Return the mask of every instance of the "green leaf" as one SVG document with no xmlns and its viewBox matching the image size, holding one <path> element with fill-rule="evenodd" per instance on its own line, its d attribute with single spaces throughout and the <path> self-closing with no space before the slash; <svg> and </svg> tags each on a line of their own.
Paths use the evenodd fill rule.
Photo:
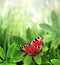
<svg viewBox="0 0 60 65">
<path fill-rule="evenodd" d="M 25 55 L 24 61 L 24 65 L 29 65 L 31 63 L 32 59 L 32 57 L 28 55 L 26 57 Z"/>
<path fill-rule="evenodd" d="M 43 61 L 42 59 L 42 65 L 49 64 L 50 64 L 48 57 L 47 58 L 44 54 L 42 57 Z M 46 55 L 47 55 L 47 54 L 46 53 Z"/>
<path fill-rule="evenodd" d="M 58 20 L 59 22 L 58 14 L 53 10 L 51 13 L 52 25 L 55 27 L 53 28 L 57 28 L 58 30 L 59 26 Z"/>
<path fill-rule="evenodd" d="M 8 63 L 9 62 L 13 62 L 14 63 L 22 61 L 24 57 L 22 56 L 18 57 L 9 59 Z"/>
<path fill-rule="evenodd" d="M 31 42 L 33 40 L 34 36 L 34 31 L 31 30 L 33 29 L 28 28 L 26 31 L 26 36 L 27 40 Z"/>
<path fill-rule="evenodd" d="M 59 36 L 57 38 L 59 45 L 60 43 L 60 33 L 59 31 Z"/>
<path fill-rule="evenodd" d="M 39 24 L 37 28 L 36 24 L 33 24 L 32 28 L 31 29 L 34 35 L 34 38 L 36 35 L 36 37 L 40 35 L 43 35 L 41 34 L 39 33 L 43 31 L 40 31 L 39 26 Z"/>
<path fill-rule="evenodd" d="M 15 54 L 17 55 L 13 56 L 13 58 L 11 58 L 7 61 L 10 62 L 14 62 L 12 63 L 16 62 L 14 63 L 19 62 L 23 60 L 23 55 L 24 57 L 25 53 L 18 51 L 21 53 L 16 52 Z"/>
<path fill-rule="evenodd" d="M 57 37 L 55 37 L 52 39 L 51 48 L 53 47 L 55 50 L 57 48 L 59 44 L 58 41 Z"/>
<path fill-rule="evenodd" d="M 14 42 L 8 49 L 7 54 L 7 58 L 8 58 L 12 57 L 14 53 L 16 48 L 16 44 Z"/>
<path fill-rule="evenodd" d="M 42 59 L 40 55 L 40 54 L 36 56 L 35 55 L 34 59 L 37 64 L 41 64 L 42 63 Z"/>
<path fill-rule="evenodd" d="M 44 35 L 43 34 L 43 39 L 44 37 L 43 42 L 48 42 L 52 40 L 52 34 L 46 35 L 48 34 Z"/>
<path fill-rule="evenodd" d="M 51 65 L 48 63 L 42 63 L 42 65 Z"/>
<path fill-rule="evenodd" d="M 2 63 L 0 63 L 0 65 L 5 65 Z"/>
<path fill-rule="evenodd" d="M 27 42 L 22 38 L 19 36 L 12 36 L 11 41 L 14 42 L 18 44 L 18 46 L 23 45 Z"/>
<path fill-rule="evenodd" d="M 50 57 L 51 59 L 56 57 L 56 52 L 54 48 L 52 47 L 50 50 Z"/>
<path fill-rule="evenodd" d="M 60 49 L 57 49 L 57 55 L 59 59 L 60 57 Z"/>
<path fill-rule="evenodd" d="M 7 63 L 1 63 L 0 65 L 16 65 L 16 63 L 9 63 L 5 62 Z"/>
<path fill-rule="evenodd" d="M 0 62 L 4 62 L 1 60 L 0 58 Z"/>
<path fill-rule="evenodd" d="M 52 31 L 52 27 L 49 25 L 45 23 L 41 23 L 43 24 L 40 24 L 40 26 L 44 31 L 48 31 L 51 32 Z"/>
<path fill-rule="evenodd" d="M 0 46 L 3 47 L 4 47 L 5 44 L 2 43 L 5 43 L 6 37 L 6 29 L 2 29 L 0 32 Z M 6 47 L 6 46 L 5 45 L 5 47 Z M 5 52 L 5 49 L 4 50 Z"/>
<path fill-rule="evenodd" d="M 25 55 L 25 53 L 20 51 L 21 50 L 15 51 L 14 55 L 13 56 L 13 57 L 17 57 Z"/>
<path fill-rule="evenodd" d="M 51 60 L 52 64 L 56 65 L 60 65 L 60 59 L 53 59 Z"/>
<path fill-rule="evenodd" d="M 45 45 L 42 49 L 43 52 L 46 52 L 48 49 L 47 45 L 46 47 Z"/>
<path fill-rule="evenodd" d="M 33 61 L 28 65 L 35 65 L 34 61 Z"/>
<path fill-rule="evenodd" d="M 5 58 L 5 54 L 3 49 L 4 48 L 0 47 L 0 57 L 4 59 Z"/>
</svg>

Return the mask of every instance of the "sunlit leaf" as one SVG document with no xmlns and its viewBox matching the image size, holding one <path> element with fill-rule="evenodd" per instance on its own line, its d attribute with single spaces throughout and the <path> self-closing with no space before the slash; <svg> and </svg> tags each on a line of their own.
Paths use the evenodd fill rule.
<svg viewBox="0 0 60 65">
<path fill-rule="evenodd" d="M 43 34 L 43 39 L 44 37 L 43 42 L 47 42 L 52 41 L 52 36 L 53 38 L 52 34 L 47 35 L 46 33 L 44 36 Z"/>
<path fill-rule="evenodd" d="M 14 52 L 15 56 L 14 55 L 12 59 L 11 57 L 8 61 L 9 62 L 13 62 L 14 63 L 22 61 L 24 57 L 22 57 L 26 54 L 24 53 L 19 51 L 15 53 Z"/>
<path fill-rule="evenodd" d="M 42 49 L 43 52 L 46 52 L 48 49 L 47 45 L 46 47 L 45 45 Z"/>
<path fill-rule="evenodd" d="M 7 54 L 7 58 L 8 58 L 12 57 L 15 51 L 16 47 L 16 46 L 14 42 L 8 49 Z"/>
<path fill-rule="evenodd" d="M 16 65 L 16 63 L 9 63 L 5 62 L 7 63 L 1 63 L 1 65 Z"/>
<path fill-rule="evenodd" d="M 53 59 L 51 60 L 52 64 L 56 65 L 60 65 L 60 59 Z"/>
<path fill-rule="evenodd" d="M 35 55 L 34 59 L 37 64 L 41 64 L 42 63 L 42 59 L 40 55 L 40 54 L 36 56 Z"/>
<path fill-rule="evenodd" d="M 0 58 L 0 62 L 4 62 L 1 60 Z"/>
<path fill-rule="evenodd" d="M 25 55 L 24 61 L 24 65 L 29 65 L 31 63 L 32 59 L 32 57 L 28 55 L 26 57 Z"/>
<path fill-rule="evenodd" d="M 14 63 L 22 61 L 24 57 L 22 56 L 18 57 L 9 59 L 8 63 L 9 62 L 10 62 Z"/>
<path fill-rule="evenodd" d="M 2 47 L 0 47 L 0 58 L 1 56 L 4 60 L 5 56 L 5 53 Z"/>
</svg>

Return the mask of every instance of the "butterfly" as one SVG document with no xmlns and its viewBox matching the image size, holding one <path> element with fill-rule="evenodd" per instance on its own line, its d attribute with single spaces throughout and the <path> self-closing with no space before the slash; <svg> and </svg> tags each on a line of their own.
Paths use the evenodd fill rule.
<svg viewBox="0 0 60 65">
<path fill-rule="evenodd" d="M 42 36 L 39 36 L 32 41 L 32 42 L 25 45 L 20 48 L 20 49 L 26 53 L 31 56 L 35 56 L 41 52 L 42 50 Z"/>
</svg>

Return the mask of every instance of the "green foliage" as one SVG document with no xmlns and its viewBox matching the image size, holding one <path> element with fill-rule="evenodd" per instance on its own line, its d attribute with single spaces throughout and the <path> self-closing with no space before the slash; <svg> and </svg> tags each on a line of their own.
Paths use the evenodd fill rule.
<svg viewBox="0 0 60 65">
<path fill-rule="evenodd" d="M 28 55 L 26 56 L 25 57 L 23 63 L 24 61 L 24 65 L 29 65 L 31 63 L 32 59 L 32 57 Z"/>
<path fill-rule="evenodd" d="M 41 26 L 40 27 L 45 31 L 47 31 L 51 32 L 52 30 L 52 28 L 49 24 L 43 23 L 39 25 Z"/>
<path fill-rule="evenodd" d="M 15 40 L 14 36 L 12 35 L 12 25 L 14 21 L 14 16 L 13 16 L 12 12 L 9 12 L 8 16 L 4 18 L 2 17 L 2 15 L 0 16 L 0 65 L 16 65 L 16 62 L 22 61 L 23 60 L 23 55 L 24 55 L 24 53 L 23 54 L 17 56 L 17 53 L 15 54 L 15 52 L 17 52 L 19 49 L 18 49 L 18 46 L 17 46 L 16 41 L 13 41 L 13 39 Z M 12 41 L 11 38 L 12 38 Z M 6 18 L 8 18 L 6 19 Z M 5 24 L 6 23 L 6 24 Z M 17 37 L 17 36 L 16 36 Z M 20 52 L 20 51 L 19 51 Z M 15 56 L 14 55 L 15 55 Z"/>
<path fill-rule="evenodd" d="M 8 63 L 9 62 L 13 63 L 20 62 L 22 59 L 23 61 L 23 56 L 20 55 L 20 56 L 13 58 L 9 59 Z"/>
<path fill-rule="evenodd" d="M 60 49 L 57 49 L 57 55 L 60 60 Z"/>
<path fill-rule="evenodd" d="M 8 49 L 7 54 L 7 58 L 9 58 L 13 56 L 15 51 L 16 46 L 17 45 L 13 43 Z"/>
<path fill-rule="evenodd" d="M 40 55 L 40 54 L 34 57 L 35 62 L 39 65 L 42 63 L 42 59 Z"/>
<path fill-rule="evenodd" d="M 43 46 L 42 51 L 45 52 L 49 49 L 48 48 L 47 46 Z"/>
<path fill-rule="evenodd" d="M 43 35 L 45 37 L 44 39 L 46 39 L 47 41 L 46 42 L 48 42 L 48 40 L 53 42 L 51 43 L 51 48 L 54 47 L 56 49 L 60 43 L 59 43 L 60 33 L 59 33 L 59 17 L 58 17 L 58 14 L 54 10 L 51 12 L 51 20 L 52 20 L 51 22 L 52 22 L 52 25 L 48 25 L 49 24 L 43 23 L 43 24 L 40 24 L 40 26 L 45 31 L 45 35 Z M 47 40 L 47 39 L 49 39 Z M 58 26 L 58 27 L 57 26 Z M 47 34 L 48 33 L 48 34 Z"/>
<path fill-rule="evenodd" d="M 52 59 L 51 62 L 55 65 L 60 65 L 60 59 Z"/>
<path fill-rule="evenodd" d="M 59 29 L 59 18 L 56 12 L 54 10 L 51 12 L 51 16 L 52 24 L 55 29 Z"/>
<path fill-rule="evenodd" d="M 4 59 L 5 58 L 5 54 L 3 49 L 4 48 L 0 47 L 0 57 Z"/>
<path fill-rule="evenodd" d="M 59 44 L 60 44 L 59 39 L 60 39 L 60 33 L 59 33 L 60 31 L 59 30 L 60 30 L 60 26 L 59 25 L 60 23 L 59 23 L 59 16 L 58 16 L 58 13 L 56 13 L 56 11 L 54 10 L 51 12 L 51 23 L 52 23 L 52 25 L 46 24 L 46 23 L 42 23 L 42 24 L 40 24 L 41 29 L 46 33 L 43 34 L 44 39 L 43 42 L 45 42 L 44 45 L 48 45 L 48 47 L 45 46 L 46 49 L 47 49 L 48 52 L 46 52 L 47 53 L 47 55 L 45 55 L 45 58 L 48 59 L 46 60 L 47 63 L 47 60 L 50 61 L 48 62 L 49 64 L 53 64 L 53 65 L 60 65 L 59 59 L 58 58 L 60 58 L 60 50 L 59 50 L 60 47 L 59 47 Z M 42 50 L 45 51 L 44 46 L 43 46 L 43 49 Z M 56 51 L 56 49 L 58 50 Z M 56 54 L 58 54 L 56 55 Z M 48 49 L 49 48 L 49 49 Z M 44 57 L 43 57 L 44 58 Z M 56 59 L 57 58 L 57 59 Z"/>
<path fill-rule="evenodd" d="M 1 63 L 0 65 L 15 65 L 17 64 L 9 63 Z"/>
<path fill-rule="evenodd" d="M 31 42 L 33 40 L 34 36 L 35 35 L 33 30 L 29 28 L 28 28 L 26 32 L 26 36 L 27 40 Z M 31 37 L 31 35 L 32 35 L 32 36 Z"/>
<path fill-rule="evenodd" d="M 49 52 L 50 52 L 50 58 L 56 58 L 56 50 L 53 48 L 51 48 Z"/>
<path fill-rule="evenodd" d="M 34 37 L 34 33 L 29 27 L 26 32 L 26 36 L 28 40 L 32 41 L 33 37 Z M 30 36 L 31 35 L 33 36 Z"/>
<path fill-rule="evenodd" d="M 59 15 L 58 16 L 59 12 L 58 14 L 54 9 L 51 13 L 50 18 L 51 20 L 49 21 L 53 24 L 52 25 L 44 23 L 40 24 L 39 24 L 41 28 L 41 30 L 36 28 L 35 24 L 34 23 L 30 29 L 29 27 L 27 28 L 24 26 L 26 23 L 27 23 L 25 18 L 24 17 L 23 15 L 23 19 L 20 25 L 20 32 L 22 31 L 22 34 L 18 34 L 16 35 L 12 33 L 16 32 L 17 26 L 16 24 L 16 27 L 13 28 L 16 28 L 14 32 L 12 28 L 14 24 L 14 21 L 15 23 L 17 19 L 15 19 L 13 14 L 12 11 L 9 11 L 8 16 L 7 14 L 6 18 L 2 18 L 4 17 L 0 16 L 0 65 L 17 65 L 17 61 L 18 62 L 22 63 L 19 65 L 60 65 L 60 45 L 59 47 L 60 43 L 60 25 L 59 27 L 60 22 Z M 36 56 L 33 57 L 28 55 L 20 50 L 20 47 L 26 44 L 27 43 L 29 43 L 36 37 L 38 36 L 41 35 L 43 36 L 42 51 L 41 53 Z M 3 22 L 4 23 L 6 22 L 5 26 L 3 26 Z M 24 25 L 23 24 L 22 22 L 24 22 Z M 23 25 L 22 27 L 21 24 Z M 21 21 L 20 19 L 19 21 Z"/>
<path fill-rule="evenodd" d="M 22 37 L 18 36 L 12 36 L 11 41 L 17 43 L 18 45 L 18 46 L 26 44 L 26 42 Z"/>
</svg>

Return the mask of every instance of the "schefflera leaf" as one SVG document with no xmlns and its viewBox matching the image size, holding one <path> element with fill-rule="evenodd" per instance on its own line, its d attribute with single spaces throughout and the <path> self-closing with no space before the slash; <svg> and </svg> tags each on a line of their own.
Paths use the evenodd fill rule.
<svg viewBox="0 0 60 65">
<path fill-rule="evenodd" d="M 3 60 L 5 57 L 5 53 L 2 47 L 0 47 L 0 56 Z"/>
<path fill-rule="evenodd" d="M 39 53 L 38 55 L 34 57 L 34 61 L 39 65 L 42 63 L 42 59 Z"/>
<path fill-rule="evenodd" d="M 24 61 L 24 65 L 29 65 L 31 63 L 32 59 L 32 57 L 28 55 L 26 56 L 25 57 L 23 63 Z"/>
<path fill-rule="evenodd" d="M 60 59 L 52 59 L 51 61 L 53 65 L 60 65 Z"/>
<path fill-rule="evenodd" d="M 10 45 L 7 52 L 7 58 L 9 58 L 13 57 L 14 53 L 15 53 L 16 45 L 15 43 L 14 43 Z"/>
</svg>

